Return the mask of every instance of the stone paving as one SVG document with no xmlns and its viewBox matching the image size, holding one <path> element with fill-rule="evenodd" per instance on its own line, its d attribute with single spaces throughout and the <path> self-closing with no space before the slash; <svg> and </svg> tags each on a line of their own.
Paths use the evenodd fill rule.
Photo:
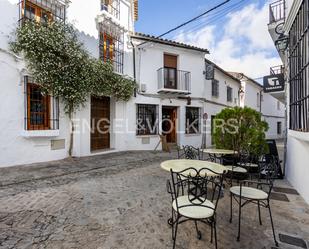
<svg viewBox="0 0 309 249">
<path fill-rule="evenodd" d="M 54 162 L 0 169 L 0 249 L 17 248 L 80 249 L 113 249 L 132 248 L 159 249 L 172 248 L 171 230 L 166 223 L 171 211 L 170 198 L 165 189 L 169 173 L 159 169 L 160 162 L 175 157 L 175 154 L 159 152 L 127 152 L 76 159 L 68 159 Z M 257 208 L 253 205 L 243 209 L 241 241 L 236 242 L 237 226 L 237 207 L 234 208 L 234 221 L 231 225 L 228 221 L 229 215 L 229 199 L 226 193 L 225 197 L 220 200 L 218 208 L 218 247 L 224 249 L 236 249 L 240 248 L 249 249 L 270 249 L 274 247 L 269 219 L 267 210 L 262 210 L 263 226 L 259 226 Z M 309 207 L 299 195 L 285 194 L 289 202 L 271 200 L 277 235 L 281 233 L 299 237 L 308 240 L 309 236 Z M 202 232 L 202 240 L 197 240 L 193 224 L 189 223 L 180 224 L 176 248 L 183 249 L 215 248 L 210 242 L 210 229 L 205 225 L 199 225 Z M 286 181 L 276 181 L 278 186 L 291 188 Z M 298 248 L 280 242 L 280 248 L 287 249 Z"/>
</svg>

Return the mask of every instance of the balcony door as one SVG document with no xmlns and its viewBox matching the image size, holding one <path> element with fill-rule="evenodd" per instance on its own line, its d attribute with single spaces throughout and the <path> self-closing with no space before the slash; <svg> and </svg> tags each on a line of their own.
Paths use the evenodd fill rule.
<svg viewBox="0 0 309 249">
<path fill-rule="evenodd" d="M 164 54 L 164 88 L 173 89 L 177 89 L 177 56 L 174 55 Z"/>
</svg>

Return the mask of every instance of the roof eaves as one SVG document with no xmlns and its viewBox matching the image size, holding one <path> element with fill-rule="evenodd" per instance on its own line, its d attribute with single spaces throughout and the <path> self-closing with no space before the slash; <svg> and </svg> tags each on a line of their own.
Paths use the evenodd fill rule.
<svg viewBox="0 0 309 249">
<path fill-rule="evenodd" d="M 208 54 L 209 54 L 209 51 L 206 49 L 190 45 L 182 43 L 167 39 L 158 38 L 154 36 L 148 35 L 141 33 L 135 32 L 135 33 L 131 35 L 131 37 L 142 40 L 146 41 L 150 41 L 163 44 L 179 47 L 187 49 L 195 50 L 201 52 Z"/>
<path fill-rule="evenodd" d="M 209 60 L 205 58 L 205 60 L 206 62 L 211 64 L 215 66 L 215 68 L 216 68 L 223 73 L 239 83 L 240 85 L 241 83 L 240 79 L 239 79 L 233 75 L 223 69 L 216 64 Z"/>
</svg>

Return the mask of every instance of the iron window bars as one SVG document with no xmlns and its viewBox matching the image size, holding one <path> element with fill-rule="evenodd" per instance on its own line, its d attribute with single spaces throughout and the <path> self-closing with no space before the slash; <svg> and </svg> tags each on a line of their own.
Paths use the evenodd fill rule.
<svg viewBox="0 0 309 249">
<path fill-rule="evenodd" d="M 105 62 L 110 61 L 113 65 L 115 73 L 116 72 L 120 74 L 123 74 L 123 67 L 124 49 L 123 38 L 123 34 L 115 36 L 111 35 L 106 32 L 101 32 L 100 37 L 99 52 L 100 50 L 100 59 L 104 61 Z M 109 37 L 108 39 L 105 37 Z"/>
<path fill-rule="evenodd" d="M 157 70 L 158 78 L 158 88 L 161 89 L 173 89 L 182 91 L 190 93 L 191 89 L 191 73 L 187 71 L 179 70 L 172 68 L 164 67 Z"/>
<path fill-rule="evenodd" d="M 41 91 L 39 85 L 34 82 L 32 78 L 28 76 L 24 76 L 24 130 L 59 130 L 59 99 L 48 95 L 44 95 Z"/>
<path fill-rule="evenodd" d="M 233 89 L 231 87 L 227 86 L 227 102 L 232 102 L 233 100 Z"/>
<path fill-rule="evenodd" d="M 276 22 L 283 20 L 285 20 L 285 0 L 279 0 L 274 2 L 269 5 L 269 22 L 270 24 Z"/>
<path fill-rule="evenodd" d="M 201 117 L 200 108 L 196 107 L 186 107 L 186 134 L 195 134 L 200 133 L 200 125 Z"/>
<path fill-rule="evenodd" d="M 156 105 L 141 104 L 137 104 L 137 135 L 157 135 L 158 133 L 158 116 L 159 118 L 158 111 L 158 106 Z"/>
<path fill-rule="evenodd" d="M 270 67 L 270 74 L 273 75 L 280 74 L 284 73 L 284 66 L 282 65 L 278 65 L 280 66 L 276 66 Z"/>
<path fill-rule="evenodd" d="M 119 19 L 120 17 L 120 1 L 118 0 L 101 0 L 101 11 L 106 11 L 116 18 Z"/>
<path fill-rule="evenodd" d="M 215 97 L 219 97 L 219 81 L 215 79 L 213 79 L 212 82 L 212 96 Z"/>
<path fill-rule="evenodd" d="M 19 3 L 19 22 L 21 25 L 23 21 L 28 20 L 38 20 L 35 18 L 40 18 L 40 22 L 45 23 L 49 21 L 51 19 L 53 20 L 65 22 L 66 16 L 66 5 L 65 1 L 57 0 L 21 0 Z"/>
<path fill-rule="evenodd" d="M 303 0 L 300 8 L 289 33 L 289 61 L 290 73 L 289 78 L 290 82 L 290 102 L 289 106 L 290 116 L 290 129 L 298 131 L 307 132 L 309 131 L 309 118 L 308 114 L 309 106 L 309 30 L 309 4 L 307 0 Z"/>
</svg>

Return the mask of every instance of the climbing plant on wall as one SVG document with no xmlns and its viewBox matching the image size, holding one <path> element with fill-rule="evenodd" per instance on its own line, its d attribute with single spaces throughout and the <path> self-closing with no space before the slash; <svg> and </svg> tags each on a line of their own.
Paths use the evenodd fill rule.
<svg viewBox="0 0 309 249">
<path fill-rule="evenodd" d="M 14 38 L 11 43 L 11 49 L 14 53 L 22 55 L 25 59 L 29 71 L 34 79 L 41 87 L 43 92 L 60 98 L 64 105 L 64 110 L 69 116 L 72 122 L 72 114 L 85 103 L 89 95 L 93 94 L 101 96 L 108 96 L 115 97 L 117 100 L 128 101 L 133 94 L 136 85 L 133 80 L 127 77 L 114 73 L 113 66 L 109 63 L 103 63 L 101 60 L 91 57 L 78 37 L 78 33 L 74 27 L 67 23 L 57 22 L 53 22 L 47 25 L 43 25 L 32 21 L 28 21 L 16 29 Z M 71 139 L 70 144 L 69 154 L 72 155 L 73 137 L 74 126 L 72 125 Z"/>
</svg>

